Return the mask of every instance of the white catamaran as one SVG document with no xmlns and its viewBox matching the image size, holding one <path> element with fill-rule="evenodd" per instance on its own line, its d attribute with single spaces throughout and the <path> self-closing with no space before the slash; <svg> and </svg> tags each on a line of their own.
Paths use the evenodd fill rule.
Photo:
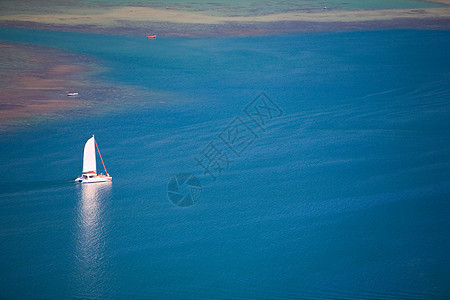
<svg viewBox="0 0 450 300">
<path fill-rule="evenodd" d="M 86 143 L 84 148 L 83 165 L 82 176 L 75 179 L 76 182 L 87 183 L 108 182 L 112 182 L 112 177 L 108 173 L 102 158 L 97 144 L 93 135 Z M 95 149 L 96 147 L 101 159 L 106 175 L 101 174 L 97 174 L 96 161 L 96 156 Z"/>
</svg>

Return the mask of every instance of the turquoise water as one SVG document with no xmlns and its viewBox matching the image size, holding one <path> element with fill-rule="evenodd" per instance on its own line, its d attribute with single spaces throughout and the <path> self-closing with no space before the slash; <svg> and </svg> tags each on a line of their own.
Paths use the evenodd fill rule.
<svg viewBox="0 0 450 300">
<path fill-rule="evenodd" d="M 61 12 L 82 11 L 86 9 L 107 9 L 112 7 L 137 6 L 150 7 L 160 9 L 165 9 L 168 5 L 174 10 L 201 12 L 214 15 L 240 16 L 259 15 L 273 13 L 279 13 L 296 10 L 321 10 L 325 5 L 329 9 L 386 9 L 419 8 L 444 7 L 447 5 L 433 2 L 418 0 L 349 0 L 345 1 L 337 0 L 318 1 L 306 0 L 297 1 L 275 0 L 268 1 L 250 0 L 231 0 L 227 2 L 216 0 L 180 1 L 181 0 L 155 1 L 135 1 L 113 0 L 68 1 L 47 0 L 21 1 L 5 0 L 0 3 L 0 14 L 9 14 L 14 13 L 18 14 L 29 13 L 50 13 Z"/>
<path fill-rule="evenodd" d="M 9 29 L 2 28 L 0 39 L 6 41 L 29 42 L 89 56 L 108 70 L 95 78 L 106 82 L 144 87 L 166 97 L 163 104 L 148 98 L 137 99 L 143 105 L 91 115 L 78 114 L 39 123 L 27 129 L 3 134 L 0 139 L 0 298 L 172 298 L 195 299 L 230 298 L 448 298 L 450 240 L 448 227 L 450 179 L 450 79 L 450 37 L 447 31 L 376 31 L 241 38 L 162 38 L 149 42 L 143 38 Z M 236 116 L 243 119 L 258 137 L 239 157 L 229 154 L 231 161 L 214 182 L 195 161 L 212 141 L 220 145 L 219 135 Z M 114 177 L 112 185 L 78 185 L 71 181 L 80 174 L 82 149 L 85 142 L 94 132 L 109 172 Z M 180 209 L 167 198 L 167 185 L 172 177 L 183 171 L 199 177 L 203 188 L 200 200 L 192 206 Z M 262 91 L 284 112 L 268 120 L 264 131 L 249 120 L 243 109 Z"/>
</svg>

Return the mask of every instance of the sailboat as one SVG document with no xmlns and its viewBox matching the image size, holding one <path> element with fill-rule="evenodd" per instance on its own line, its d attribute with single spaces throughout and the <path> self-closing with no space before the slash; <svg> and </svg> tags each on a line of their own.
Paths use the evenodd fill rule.
<svg viewBox="0 0 450 300">
<path fill-rule="evenodd" d="M 108 182 L 112 182 L 112 177 L 108 174 L 97 144 L 93 135 L 86 143 L 84 149 L 83 162 L 83 166 L 82 175 L 74 180 L 77 182 L 86 183 Z M 101 174 L 97 174 L 96 161 L 96 155 L 95 151 L 96 147 L 102 162 L 106 175 Z"/>
</svg>

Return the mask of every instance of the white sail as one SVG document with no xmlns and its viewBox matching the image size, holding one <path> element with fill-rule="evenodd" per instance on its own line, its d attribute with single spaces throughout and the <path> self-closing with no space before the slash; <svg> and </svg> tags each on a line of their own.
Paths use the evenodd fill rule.
<svg viewBox="0 0 450 300">
<path fill-rule="evenodd" d="M 95 143 L 94 136 L 88 140 L 85 145 L 84 151 L 83 162 L 83 173 L 96 173 L 96 162 Z"/>
</svg>

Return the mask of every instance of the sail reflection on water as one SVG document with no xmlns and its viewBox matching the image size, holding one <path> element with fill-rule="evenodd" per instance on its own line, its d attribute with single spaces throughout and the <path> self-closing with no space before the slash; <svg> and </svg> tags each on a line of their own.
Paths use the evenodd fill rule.
<svg viewBox="0 0 450 300">
<path fill-rule="evenodd" d="M 107 278 L 105 271 L 106 267 L 105 250 L 107 243 L 108 228 L 105 216 L 106 207 L 110 199 L 112 184 L 108 182 L 104 183 L 100 183 L 84 184 L 80 185 L 81 190 L 80 197 L 77 207 L 76 234 L 75 238 L 76 242 L 75 256 L 76 260 L 76 279 L 79 284 L 78 292 L 79 296 L 97 294 L 95 293 L 103 294 L 108 287 Z"/>
</svg>

